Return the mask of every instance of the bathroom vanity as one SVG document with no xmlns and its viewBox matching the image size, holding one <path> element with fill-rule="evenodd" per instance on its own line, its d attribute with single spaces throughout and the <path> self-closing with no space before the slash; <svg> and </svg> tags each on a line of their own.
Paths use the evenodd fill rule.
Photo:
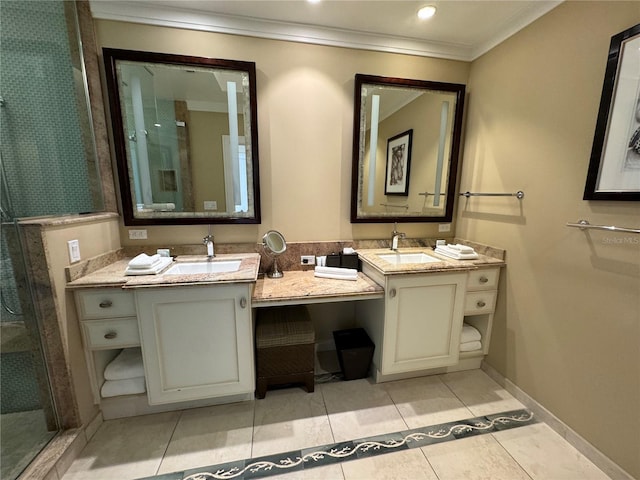
<svg viewBox="0 0 640 480">
<path fill-rule="evenodd" d="M 500 268 L 504 263 L 494 258 L 482 256 L 477 260 L 447 260 L 429 249 L 403 249 L 401 253 L 394 253 L 385 248 L 359 251 L 364 274 L 385 287 L 385 298 L 378 302 L 358 305 L 357 322 L 366 330 L 376 346 L 373 361 L 373 374 L 377 382 L 392 380 L 425 374 L 474 368 L 479 368 L 483 357 L 488 351 L 496 299 Z M 460 352 L 460 338 L 463 322 L 475 327 L 482 337 L 481 348 L 470 352 Z"/>
<path fill-rule="evenodd" d="M 365 328 L 375 345 L 372 372 L 376 382 L 477 367 L 488 350 L 500 269 L 504 260 L 482 255 L 474 261 L 457 261 L 438 256 L 430 249 L 406 248 L 397 254 L 387 249 L 358 250 L 363 267 L 356 281 L 314 278 L 313 270 L 286 272 L 282 279 L 258 278 L 259 254 L 222 254 L 213 261 L 223 269 L 233 264 L 232 271 L 205 271 L 205 257 L 180 256 L 174 266 L 157 275 L 124 276 L 127 260 L 122 260 L 67 284 L 73 291 L 83 338 L 94 401 L 102 406 L 104 419 L 252 399 L 255 388 L 254 345 L 254 321 L 257 309 L 282 305 L 353 302 L 354 324 Z M 141 347 L 147 392 L 106 398 L 101 396 L 105 368 L 123 348 Z M 463 321 L 475 327 L 482 335 L 482 348 L 470 352 L 460 352 L 460 335 Z"/>
</svg>

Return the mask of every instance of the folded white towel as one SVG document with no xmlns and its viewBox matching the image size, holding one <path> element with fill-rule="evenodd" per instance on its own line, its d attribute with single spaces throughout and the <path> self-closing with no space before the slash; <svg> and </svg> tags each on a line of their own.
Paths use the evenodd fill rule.
<svg viewBox="0 0 640 480">
<path fill-rule="evenodd" d="M 481 341 L 481 335 L 479 331 L 474 327 L 463 322 L 463 327 L 461 333 L 461 343 L 466 343 L 476 341 Z"/>
<path fill-rule="evenodd" d="M 104 398 L 123 395 L 127 395 L 143 393 L 146 391 L 145 381 L 145 377 L 137 377 L 135 378 L 120 380 L 109 380 L 105 381 L 101 389 L 101 396 Z"/>
<path fill-rule="evenodd" d="M 462 244 L 449 244 L 448 247 L 462 253 L 475 253 L 474 249 L 472 247 L 466 246 Z"/>
<path fill-rule="evenodd" d="M 448 246 L 437 246 L 434 252 L 454 259 L 461 260 L 466 260 L 477 259 L 479 255 L 475 252 L 471 253 L 463 253 L 454 249 L 453 249 Z"/>
<path fill-rule="evenodd" d="M 328 278 L 344 280 L 349 280 L 354 281 L 358 279 L 358 273 L 356 269 L 340 268 L 336 267 L 316 266 L 314 270 L 314 276 L 320 278 Z"/>
<path fill-rule="evenodd" d="M 151 256 L 144 253 L 141 253 L 135 257 L 129 262 L 128 267 L 132 269 L 145 269 L 152 268 L 161 258 L 159 254 L 155 254 Z"/>
<path fill-rule="evenodd" d="M 105 380 L 121 380 L 135 378 L 144 376 L 144 371 L 141 348 L 139 347 L 135 347 L 133 348 L 126 348 L 106 366 L 104 373 Z"/>
<path fill-rule="evenodd" d="M 465 352 L 479 350 L 483 347 L 480 341 L 473 341 L 471 342 L 461 343 L 460 346 L 460 352 Z"/>
<path fill-rule="evenodd" d="M 174 261 L 172 257 L 161 257 L 157 262 L 155 262 L 151 268 L 134 268 L 128 267 L 125 271 L 125 275 L 143 275 L 158 274 Z"/>
</svg>

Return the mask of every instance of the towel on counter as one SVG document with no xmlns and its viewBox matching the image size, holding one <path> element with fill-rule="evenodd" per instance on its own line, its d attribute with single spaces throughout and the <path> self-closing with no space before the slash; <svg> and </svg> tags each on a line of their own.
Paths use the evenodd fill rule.
<svg viewBox="0 0 640 480">
<path fill-rule="evenodd" d="M 320 266 L 316 266 L 314 272 L 314 276 L 320 278 L 326 278 L 335 279 L 356 281 L 358 278 L 358 271 L 355 269 L 332 267 Z"/>
<path fill-rule="evenodd" d="M 136 347 L 123 349 L 121 353 L 105 367 L 104 375 L 105 380 L 124 380 L 144 376 L 144 370 L 141 349 L 140 347 Z"/>
<path fill-rule="evenodd" d="M 101 396 L 104 398 L 118 396 L 144 393 L 146 391 L 145 380 L 144 376 L 121 380 L 106 380 L 101 389 Z"/>
<path fill-rule="evenodd" d="M 479 350 L 483 347 L 480 341 L 473 341 L 471 342 L 461 343 L 460 346 L 460 352 L 467 352 L 472 351 Z"/>
<path fill-rule="evenodd" d="M 144 275 L 157 274 L 160 272 L 173 262 L 173 257 L 160 257 L 158 254 L 158 260 L 153 263 L 151 267 L 146 268 L 134 267 L 128 266 L 125 271 L 125 275 Z"/>
<path fill-rule="evenodd" d="M 472 247 L 466 246 L 462 244 L 449 244 L 448 247 L 455 250 L 460 252 L 461 253 L 475 253 L 474 249 Z"/>
<path fill-rule="evenodd" d="M 481 335 L 479 331 L 474 327 L 468 324 L 463 323 L 461 334 L 461 338 L 460 343 L 467 343 L 477 341 L 481 341 Z"/>
<path fill-rule="evenodd" d="M 440 245 L 435 248 L 434 252 L 448 257 L 459 260 L 469 260 L 478 258 L 478 254 L 474 251 L 468 252 L 469 251 L 463 252 L 455 248 L 450 245 Z"/>
<path fill-rule="evenodd" d="M 159 254 L 155 254 L 151 256 L 144 253 L 141 253 L 135 257 L 129 262 L 128 267 L 132 269 L 148 269 L 153 267 L 161 258 Z"/>
</svg>

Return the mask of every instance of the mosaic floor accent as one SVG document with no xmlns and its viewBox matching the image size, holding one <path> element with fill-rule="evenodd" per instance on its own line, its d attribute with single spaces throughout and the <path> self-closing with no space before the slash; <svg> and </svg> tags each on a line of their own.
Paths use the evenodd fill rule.
<svg viewBox="0 0 640 480">
<path fill-rule="evenodd" d="M 521 409 L 436 425 L 344 442 L 237 461 L 144 478 L 138 480 L 242 480 L 266 477 L 292 471 L 296 471 L 384 454 L 406 449 L 419 448 L 433 444 L 515 428 L 537 422 L 532 412 L 525 409 Z"/>
</svg>

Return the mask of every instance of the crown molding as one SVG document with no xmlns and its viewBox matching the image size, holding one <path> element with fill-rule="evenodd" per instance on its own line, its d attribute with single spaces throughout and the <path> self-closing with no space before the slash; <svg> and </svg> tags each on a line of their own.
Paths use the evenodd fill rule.
<svg viewBox="0 0 640 480">
<path fill-rule="evenodd" d="M 138 1 L 90 1 L 92 16 L 97 19 L 111 20 L 244 36 L 328 46 L 341 47 L 383 52 L 466 61 L 472 61 L 552 9 L 563 1 L 546 1 L 538 2 L 509 20 L 509 24 L 504 31 L 477 47 L 461 44 L 423 41 L 411 38 L 366 33 L 357 31 L 253 18 L 211 13 L 198 10 L 182 9 L 156 4 L 152 6 Z"/>
</svg>

